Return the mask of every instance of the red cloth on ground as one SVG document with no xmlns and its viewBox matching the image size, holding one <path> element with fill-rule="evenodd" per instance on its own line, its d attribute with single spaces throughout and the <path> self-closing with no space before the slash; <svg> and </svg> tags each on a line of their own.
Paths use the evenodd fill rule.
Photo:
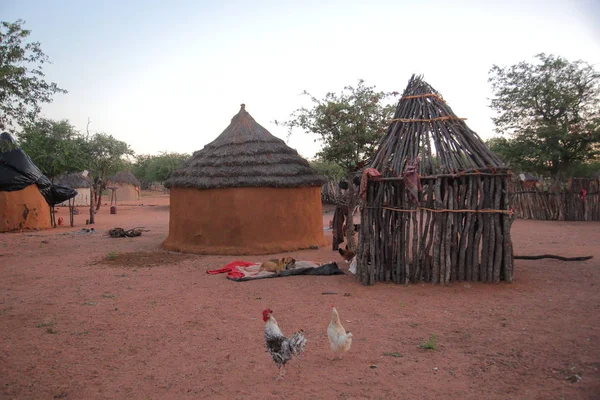
<svg viewBox="0 0 600 400">
<path fill-rule="evenodd" d="M 366 200 L 366 195 L 367 183 L 368 177 L 376 177 L 381 176 L 381 173 L 374 168 L 366 168 L 363 172 L 361 180 L 360 190 L 360 194 L 363 200 Z"/>
<path fill-rule="evenodd" d="M 237 269 L 238 266 L 245 267 L 257 264 L 256 263 L 237 260 L 232 262 L 231 262 L 224 267 L 220 269 L 212 270 L 206 270 L 207 274 L 214 274 L 227 273 L 227 276 L 233 278 L 241 278 L 245 276 L 242 272 Z"/>
</svg>

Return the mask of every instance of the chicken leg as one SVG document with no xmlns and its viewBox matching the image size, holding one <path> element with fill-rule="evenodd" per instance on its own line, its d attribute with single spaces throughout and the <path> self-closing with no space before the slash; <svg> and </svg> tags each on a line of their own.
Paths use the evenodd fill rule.
<svg viewBox="0 0 600 400">
<path fill-rule="evenodd" d="M 284 378 L 285 372 L 285 364 L 283 364 L 279 369 L 279 375 L 274 379 L 279 380 L 280 380 Z"/>
</svg>

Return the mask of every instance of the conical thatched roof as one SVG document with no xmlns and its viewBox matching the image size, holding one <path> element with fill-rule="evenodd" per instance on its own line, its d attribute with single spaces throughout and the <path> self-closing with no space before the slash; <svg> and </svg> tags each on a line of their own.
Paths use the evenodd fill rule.
<svg viewBox="0 0 600 400">
<path fill-rule="evenodd" d="M 453 173 L 463 171 L 492 169 L 505 167 L 503 162 L 493 153 L 486 146 L 476 133 L 469 128 L 462 118 L 457 117 L 438 92 L 420 77 L 413 74 L 397 106 L 394 118 L 386 134 L 380 142 L 371 166 L 386 175 L 397 175 L 403 172 L 407 162 L 419 157 L 419 174 L 430 175 L 438 173 Z"/>
<path fill-rule="evenodd" d="M 136 186 L 140 186 L 141 184 L 139 180 L 129 171 L 122 171 L 120 172 L 119 172 L 113 176 L 110 177 L 106 180 L 110 183 L 117 184 L 130 184 Z"/>
<path fill-rule="evenodd" d="M 212 142 L 208 144 L 201 150 L 195 152 L 182 168 L 173 172 L 165 183 L 165 187 L 187 187 L 203 189 L 214 188 L 247 187 L 284 187 L 321 186 L 326 180 L 314 171 L 306 160 L 298 155 L 297 151 L 287 146 L 284 141 L 272 135 L 253 119 L 242 104 L 240 112 L 233 117 L 229 126 Z"/>
<path fill-rule="evenodd" d="M 72 188 L 89 188 L 91 184 L 91 180 L 88 176 L 84 176 L 82 172 L 77 173 L 63 174 L 58 176 L 54 178 L 54 182 L 61 185 Z"/>
</svg>

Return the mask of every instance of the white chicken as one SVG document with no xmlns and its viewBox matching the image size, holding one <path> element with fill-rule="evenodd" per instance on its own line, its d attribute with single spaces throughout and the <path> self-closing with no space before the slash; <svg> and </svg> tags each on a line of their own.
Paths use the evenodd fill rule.
<svg viewBox="0 0 600 400">
<path fill-rule="evenodd" d="M 342 354 L 346 352 L 350 349 L 352 341 L 353 336 L 351 332 L 345 330 L 340 321 L 339 315 L 336 309 L 332 303 L 331 308 L 332 312 L 332 316 L 331 321 L 328 327 L 327 332 L 331 348 L 334 354 L 334 356 L 331 360 L 337 359 L 337 354 Z"/>
<path fill-rule="evenodd" d="M 303 352 L 307 341 L 305 337 L 302 329 L 294 333 L 290 338 L 286 338 L 281 331 L 275 318 L 271 315 L 273 311 L 269 309 L 263 310 L 263 319 L 265 323 L 264 331 L 265 345 L 269 353 L 279 369 L 279 376 L 275 379 L 282 379 L 285 373 L 285 365 L 293 356 L 297 356 Z"/>
</svg>

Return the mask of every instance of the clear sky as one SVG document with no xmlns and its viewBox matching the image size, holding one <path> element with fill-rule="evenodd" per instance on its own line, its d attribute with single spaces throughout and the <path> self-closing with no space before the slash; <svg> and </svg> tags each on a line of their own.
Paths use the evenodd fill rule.
<svg viewBox="0 0 600 400">
<path fill-rule="evenodd" d="M 536 0 L 454 1 L 440 0 L 350 1 L 249 1 L 122 0 L 0 0 L 0 20 L 11 21 L 22 18 L 53 63 L 46 68 L 46 77 L 69 91 L 67 95 L 57 95 L 53 103 L 43 107 L 44 116 L 55 119 L 68 119 L 83 132 L 89 116 L 92 130 L 106 132 L 130 144 L 137 154 L 154 154 L 161 151 L 194 152 L 216 138 L 228 125 L 242 102 L 254 118 L 273 134 L 287 141 L 287 130 L 272 124 L 273 120 L 284 120 L 298 107 L 309 104 L 301 93 L 304 89 L 319 97 L 330 91 L 337 92 L 361 79 L 381 90 L 402 92 L 412 73 L 423 74 L 425 79 L 442 94 L 459 117 L 466 117 L 468 125 L 485 139 L 494 135 L 489 100 L 488 70 L 495 64 L 504 66 L 527 60 L 541 52 L 561 55 L 571 60 L 582 59 L 600 67 L 600 0 Z M 319 147 L 310 136 L 297 132 L 287 143 L 305 157 L 312 157 Z"/>
</svg>

